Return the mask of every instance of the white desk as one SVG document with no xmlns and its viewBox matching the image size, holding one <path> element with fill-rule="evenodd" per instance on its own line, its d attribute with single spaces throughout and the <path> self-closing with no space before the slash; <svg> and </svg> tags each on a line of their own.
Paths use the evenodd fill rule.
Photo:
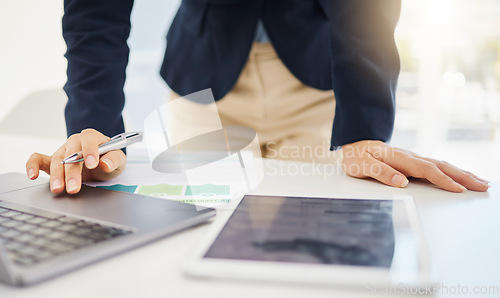
<svg viewBox="0 0 500 298">
<path fill-rule="evenodd" d="M 460 194 L 449 193 L 420 182 L 413 181 L 404 189 L 397 189 L 384 186 L 376 182 L 351 178 L 339 173 L 323 176 L 325 168 L 314 171 L 308 164 L 286 163 L 285 168 L 289 175 L 281 175 L 279 168 L 268 162 L 266 176 L 257 192 L 293 195 L 311 195 L 326 196 L 349 194 L 369 195 L 374 194 L 406 194 L 414 197 L 421 217 L 434 264 L 441 277 L 442 284 L 450 291 L 468 288 L 471 293 L 476 285 L 478 290 L 483 290 L 482 286 L 490 287 L 489 291 L 497 291 L 495 295 L 457 295 L 461 297 L 500 297 L 500 239 L 500 183 L 495 182 L 488 193 L 467 192 Z M 146 297 L 346 297 L 373 297 L 367 289 L 353 289 L 338 287 L 314 287 L 310 286 L 236 281 L 195 279 L 184 276 L 179 268 L 180 263 L 205 232 L 209 225 L 203 225 L 180 233 L 135 250 L 70 273 L 66 275 L 26 289 L 19 289 L 0 284 L 0 297 Z M 22 172 L 27 158 L 32 151 L 51 153 L 60 145 L 62 141 L 4 135 L 0 135 L 0 173 L 15 171 Z M 297 169 L 304 171 L 304 175 L 292 175 Z M 438 291 L 437 296 L 449 297 Z"/>
</svg>

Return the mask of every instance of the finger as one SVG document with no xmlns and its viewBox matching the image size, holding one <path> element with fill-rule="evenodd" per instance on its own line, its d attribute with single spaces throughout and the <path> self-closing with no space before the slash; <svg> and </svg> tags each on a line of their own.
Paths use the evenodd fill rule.
<svg viewBox="0 0 500 298">
<path fill-rule="evenodd" d="M 26 172 L 29 178 L 29 179 L 33 180 L 39 177 L 39 171 L 41 170 L 49 174 L 50 174 L 50 163 L 51 159 L 49 156 L 42 154 L 37 153 L 33 153 L 28 160 L 25 167 L 26 167 Z"/>
<path fill-rule="evenodd" d="M 122 169 L 125 167 L 126 161 L 126 157 L 122 150 L 113 150 L 103 155 L 100 159 L 100 168 L 106 173 L 110 173 L 118 169 Z"/>
<path fill-rule="evenodd" d="M 97 167 L 99 163 L 99 159 L 98 146 L 101 144 L 106 142 L 110 140 L 110 138 L 105 136 L 101 133 L 93 129 L 86 129 L 81 132 L 80 137 L 81 146 L 83 155 L 85 162 L 85 166 L 89 169 L 93 169 Z"/>
<path fill-rule="evenodd" d="M 446 190 L 453 192 L 462 192 L 466 190 L 466 188 L 441 171 L 436 164 L 418 157 L 412 156 L 399 151 L 393 151 L 393 154 L 387 154 L 384 158 L 385 162 L 394 168 L 410 176 L 418 178 L 425 178 L 430 182 Z"/>
<path fill-rule="evenodd" d="M 491 183 L 490 182 L 490 181 L 483 179 L 468 171 L 463 171 L 466 173 L 472 176 L 478 180 L 487 184 Z"/>
<path fill-rule="evenodd" d="M 447 162 L 424 158 L 424 159 L 432 162 L 437 165 L 440 170 L 451 178 L 458 183 L 462 185 L 468 189 L 476 191 L 487 191 L 489 187 L 487 183 L 479 180 L 473 175 L 458 168 L 448 163 Z"/>
<path fill-rule="evenodd" d="M 64 164 L 64 170 L 65 186 L 67 193 L 72 194 L 78 193 L 81 189 L 82 173 L 83 163 L 81 162 L 76 163 Z M 72 154 L 81 150 L 81 145 L 79 140 L 73 140 L 67 142 L 66 146 L 66 150 L 64 156 L 66 157 Z"/>
<path fill-rule="evenodd" d="M 403 188 L 407 186 L 409 182 L 406 176 L 389 165 L 369 155 L 366 159 L 367 164 L 369 165 L 367 168 L 368 171 L 366 175 L 375 179 L 385 184 L 390 186 Z"/>
<path fill-rule="evenodd" d="M 103 181 L 111 179 L 118 176 L 125 169 L 126 161 L 126 157 L 122 150 L 113 150 L 103 155 L 100 159 L 99 167 L 91 171 L 88 171 L 89 177 L 88 179 L 98 180 Z"/>
<path fill-rule="evenodd" d="M 50 184 L 52 192 L 59 193 L 64 190 L 64 165 L 60 162 L 63 160 L 66 149 L 64 144 L 52 155 L 50 165 Z"/>
<path fill-rule="evenodd" d="M 361 178 L 370 177 L 375 179 L 387 185 L 395 187 L 405 187 L 409 182 L 405 175 L 383 162 L 382 162 L 370 155 L 367 155 L 355 162 L 350 162 L 345 166 L 345 170 L 348 175 Z"/>
</svg>

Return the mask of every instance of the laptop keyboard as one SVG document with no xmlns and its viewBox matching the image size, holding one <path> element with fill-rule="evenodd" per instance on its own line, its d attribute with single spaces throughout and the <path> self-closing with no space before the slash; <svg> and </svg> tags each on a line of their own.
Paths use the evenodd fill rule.
<svg viewBox="0 0 500 298">
<path fill-rule="evenodd" d="M 94 223 L 79 219 L 40 210 L 40 212 L 30 212 L 22 211 L 0 206 L 0 240 L 12 261 L 20 265 L 31 265 L 74 250 L 116 237 L 131 233 L 131 231 L 126 230 Z M 29 211 L 35 211 L 34 208 Z"/>
</svg>

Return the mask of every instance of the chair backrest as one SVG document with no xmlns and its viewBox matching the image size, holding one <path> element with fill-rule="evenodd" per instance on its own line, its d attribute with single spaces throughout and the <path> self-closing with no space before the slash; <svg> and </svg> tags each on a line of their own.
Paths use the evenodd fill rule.
<svg viewBox="0 0 500 298">
<path fill-rule="evenodd" d="M 28 95 L 22 99 L 0 123 L 0 133 L 57 138 L 66 138 L 66 129 L 64 115 L 64 109 L 67 101 L 67 97 L 65 93 L 62 89 L 50 89 L 39 91 Z"/>
</svg>

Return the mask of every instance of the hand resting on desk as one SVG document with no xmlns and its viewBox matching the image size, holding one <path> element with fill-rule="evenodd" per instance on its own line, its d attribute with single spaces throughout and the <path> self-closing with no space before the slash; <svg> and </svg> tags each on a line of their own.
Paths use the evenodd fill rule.
<svg viewBox="0 0 500 298">
<path fill-rule="evenodd" d="M 408 183 L 407 177 L 423 178 L 447 191 L 456 192 L 462 192 L 467 189 L 477 191 L 487 191 L 489 187 L 488 182 L 467 171 L 462 170 L 446 162 L 420 156 L 410 151 L 393 147 L 386 144 L 380 141 L 361 141 L 342 146 L 343 156 L 343 167 L 345 172 L 352 177 L 363 178 L 371 177 L 385 184 L 396 187 L 405 187 Z"/>
<path fill-rule="evenodd" d="M 446 162 L 422 157 L 409 151 L 392 147 L 380 141 L 371 141 L 367 140 L 342 146 L 343 156 L 343 168 L 349 176 L 360 178 L 373 178 L 387 185 L 395 187 L 405 187 L 408 183 L 407 177 L 423 178 L 444 189 L 453 192 L 462 192 L 467 189 L 478 191 L 487 191 L 489 187 L 488 182 L 471 173 L 460 169 Z M 72 135 L 52 156 L 35 153 L 31 155 L 26 165 L 26 169 L 29 179 L 37 179 L 40 170 L 44 171 L 51 175 L 50 182 L 52 191 L 57 193 L 65 190 L 71 194 L 79 192 L 82 181 L 97 180 L 108 180 L 118 176 L 124 170 L 126 163 L 126 155 L 120 150 L 110 151 L 99 158 L 98 146 L 110 140 L 110 138 L 93 129 L 85 129 L 81 133 Z M 66 157 L 78 151 L 83 151 L 85 163 L 68 164 L 64 165 L 60 162 Z"/>
</svg>

